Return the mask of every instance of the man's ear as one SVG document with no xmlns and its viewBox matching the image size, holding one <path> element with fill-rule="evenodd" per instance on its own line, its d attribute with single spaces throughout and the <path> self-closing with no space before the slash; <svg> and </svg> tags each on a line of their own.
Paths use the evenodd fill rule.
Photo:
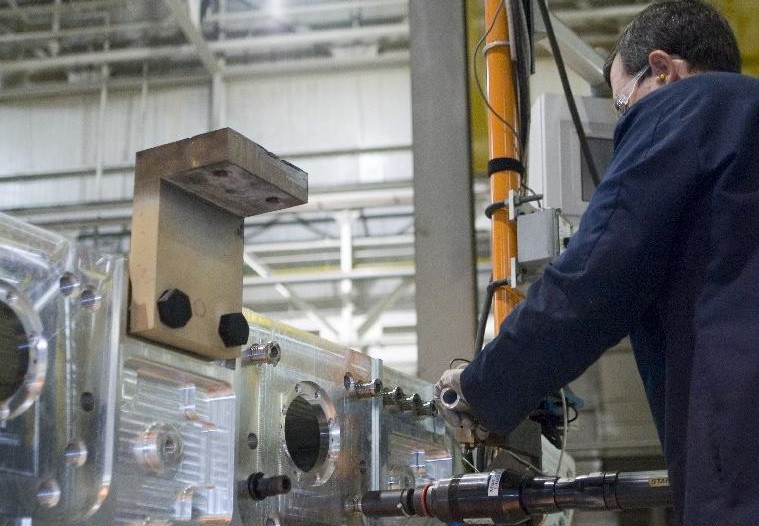
<svg viewBox="0 0 759 526">
<path fill-rule="evenodd" d="M 662 50 L 653 50 L 648 57 L 648 61 L 652 72 L 652 76 L 656 82 L 662 85 L 677 81 L 682 77 L 682 72 L 674 57 L 668 53 Z"/>
</svg>

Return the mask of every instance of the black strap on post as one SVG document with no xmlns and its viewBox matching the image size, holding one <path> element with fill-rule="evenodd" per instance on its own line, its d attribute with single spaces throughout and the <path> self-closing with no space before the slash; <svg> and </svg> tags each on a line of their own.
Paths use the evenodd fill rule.
<svg viewBox="0 0 759 526">
<path fill-rule="evenodd" d="M 525 172 L 525 168 L 520 159 L 501 157 L 492 159 L 488 163 L 488 175 L 492 175 L 497 172 L 506 171 L 510 171 L 518 173 L 521 177 Z"/>
</svg>

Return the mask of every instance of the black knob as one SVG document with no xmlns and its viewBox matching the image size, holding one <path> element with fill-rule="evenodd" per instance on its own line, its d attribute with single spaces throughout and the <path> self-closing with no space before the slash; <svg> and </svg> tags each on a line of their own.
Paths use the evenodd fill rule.
<svg viewBox="0 0 759 526">
<path fill-rule="evenodd" d="M 157 301 L 157 305 L 159 314 L 159 318 L 163 324 L 171 328 L 180 328 L 185 326 L 192 316 L 192 309 L 190 299 L 185 293 L 178 289 L 168 289 L 161 294 Z"/>
</svg>

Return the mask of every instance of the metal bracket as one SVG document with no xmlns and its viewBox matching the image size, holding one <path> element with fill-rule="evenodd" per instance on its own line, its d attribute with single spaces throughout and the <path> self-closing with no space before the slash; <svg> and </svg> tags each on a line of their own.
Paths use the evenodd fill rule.
<svg viewBox="0 0 759 526">
<path fill-rule="evenodd" d="M 131 286 L 129 332 L 137 336 L 211 358 L 235 359 L 247 337 L 242 321 L 243 218 L 249 216 L 303 204 L 307 201 L 307 174 L 229 128 L 225 128 L 187 139 L 138 152 L 136 163 L 131 246 L 129 266 Z"/>
</svg>

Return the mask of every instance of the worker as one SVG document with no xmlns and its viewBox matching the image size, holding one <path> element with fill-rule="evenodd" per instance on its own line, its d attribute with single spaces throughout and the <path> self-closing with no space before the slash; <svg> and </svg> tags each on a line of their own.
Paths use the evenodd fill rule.
<svg viewBox="0 0 759 526">
<path fill-rule="evenodd" d="M 699 0 L 660 1 L 647 6 L 623 31 L 607 63 L 606 74 L 620 118 L 614 135 L 614 156 L 566 250 L 547 268 L 523 301 L 501 324 L 499 334 L 464 368 L 445 371 L 435 389 L 454 388 L 471 409 L 468 415 L 439 406 L 450 423 L 507 434 L 537 406 L 543 397 L 575 379 L 607 349 L 629 335 L 668 466 L 676 515 L 683 525 L 755 525 L 759 511 L 759 79 L 741 75 L 739 50 L 729 24 L 715 8 Z"/>
</svg>

